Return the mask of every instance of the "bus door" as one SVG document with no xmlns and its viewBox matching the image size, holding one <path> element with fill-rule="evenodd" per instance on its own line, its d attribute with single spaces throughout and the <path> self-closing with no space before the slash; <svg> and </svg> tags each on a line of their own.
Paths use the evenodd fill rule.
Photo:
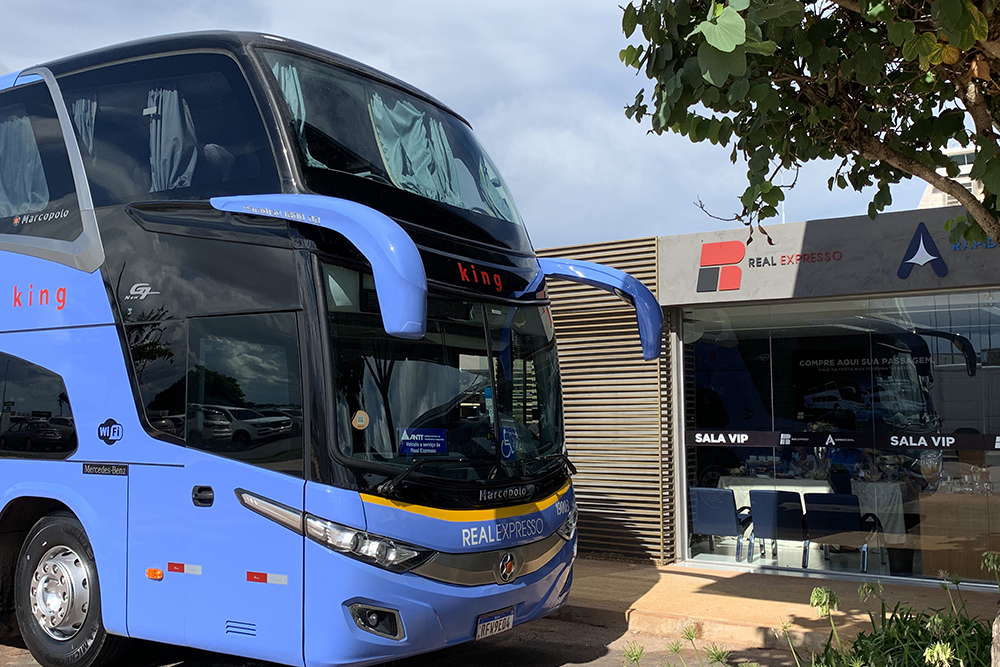
<svg viewBox="0 0 1000 667">
<path fill-rule="evenodd" d="M 191 449 L 185 467 L 186 490 L 190 494 L 184 511 L 185 563 L 170 566 L 185 578 L 186 602 L 186 644 L 224 653 L 252 656 L 283 663 L 301 657 L 303 574 L 303 536 L 280 520 L 283 511 L 297 525 L 303 505 L 303 480 L 245 463 L 233 461 Z M 268 450 L 274 443 L 253 444 L 257 449 Z"/>
<path fill-rule="evenodd" d="M 157 338 L 173 350 L 174 379 L 155 388 L 146 415 L 155 428 L 170 428 L 156 422 L 170 420 L 187 447 L 158 443 L 163 447 L 176 447 L 179 465 L 145 466 L 133 481 L 130 497 L 131 583 L 129 612 L 130 634 L 238 655 L 249 655 L 286 664 L 301 661 L 303 536 L 299 525 L 304 495 L 299 355 L 295 312 L 274 313 L 193 318 L 174 323 Z M 164 570 L 164 581 L 150 581 L 144 571 L 151 566 Z"/>
<path fill-rule="evenodd" d="M 303 537 L 299 525 L 304 496 L 300 377 L 296 314 L 287 312 L 189 319 L 188 338 L 185 488 L 185 562 L 174 567 L 183 570 L 186 583 L 186 643 L 216 651 L 252 656 L 285 663 L 297 655 L 301 661 Z M 290 657 L 289 646 L 297 651 Z"/>
</svg>

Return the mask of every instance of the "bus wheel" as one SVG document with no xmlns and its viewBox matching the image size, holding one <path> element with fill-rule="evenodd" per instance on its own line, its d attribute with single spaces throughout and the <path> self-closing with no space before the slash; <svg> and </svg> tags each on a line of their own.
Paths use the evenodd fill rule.
<svg viewBox="0 0 1000 667">
<path fill-rule="evenodd" d="M 82 525 L 70 512 L 56 512 L 40 519 L 31 530 L 21 549 L 15 573 L 15 607 L 22 638 L 35 660 L 43 667 L 95 667 L 108 664 L 121 657 L 127 645 L 127 639 L 107 634 L 101 619 L 100 592 L 92 547 Z"/>
</svg>

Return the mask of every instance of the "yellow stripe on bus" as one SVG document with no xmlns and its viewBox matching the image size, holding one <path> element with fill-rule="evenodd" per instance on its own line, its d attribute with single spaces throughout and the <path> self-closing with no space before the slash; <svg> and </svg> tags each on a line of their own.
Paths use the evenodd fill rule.
<svg viewBox="0 0 1000 667">
<path fill-rule="evenodd" d="M 471 522 L 495 520 L 514 517 L 545 510 L 555 504 L 571 487 L 568 481 L 559 491 L 544 499 L 537 502 L 493 509 L 473 510 L 462 510 L 440 509 L 392 500 L 367 494 L 360 494 L 363 502 L 392 508 L 432 518 L 455 522 Z"/>
</svg>

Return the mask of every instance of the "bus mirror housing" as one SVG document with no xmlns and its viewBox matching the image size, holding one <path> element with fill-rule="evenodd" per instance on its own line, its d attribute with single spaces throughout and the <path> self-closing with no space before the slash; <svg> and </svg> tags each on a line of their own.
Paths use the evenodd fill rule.
<svg viewBox="0 0 1000 667">
<path fill-rule="evenodd" d="M 663 314 L 657 299 L 647 287 L 627 273 L 604 265 L 573 259 L 539 258 L 538 263 L 541 271 L 547 278 L 551 277 L 588 285 L 613 293 L 635 307 L 643 356 L 646 361 L 652 361 L 660 357 L 663 328 Z"/>
<path fill-rule="evenodd" d="M 355 202 L 326 196 L 302 194 L 271 194 L 211 198 L 211 205 L 219 211 L 277 218 L 323 227 L 341 234 L 361 252 L 371 265 L 376 286 L 384 329 L 391 336 L 409 340 L 419 340 L 426 333 L 427 287 L 425 271 L 418 249 L 409 236 L 395 221 L 375 210 Z"/>
</svg>

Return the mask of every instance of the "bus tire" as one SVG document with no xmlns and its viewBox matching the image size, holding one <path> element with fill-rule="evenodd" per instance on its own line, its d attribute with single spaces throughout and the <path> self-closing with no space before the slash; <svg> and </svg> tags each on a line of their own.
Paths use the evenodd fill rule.
<svg viewBox="0 0 1000 667">
<path fill-rule="evenodd" d="M 128 645 L 128 639 L 108 634 L 101 620 L 100 590 L 92 547 L 82 525 L 71 512 L 59 511 L 42 517 L 31 529 L 20 551 L 15 574 L 15 602 L 16 614 L 22 637 L 33 658 L 43 667 L 97 667 L 111 664 L 122 656 Z"/>
</svg>

